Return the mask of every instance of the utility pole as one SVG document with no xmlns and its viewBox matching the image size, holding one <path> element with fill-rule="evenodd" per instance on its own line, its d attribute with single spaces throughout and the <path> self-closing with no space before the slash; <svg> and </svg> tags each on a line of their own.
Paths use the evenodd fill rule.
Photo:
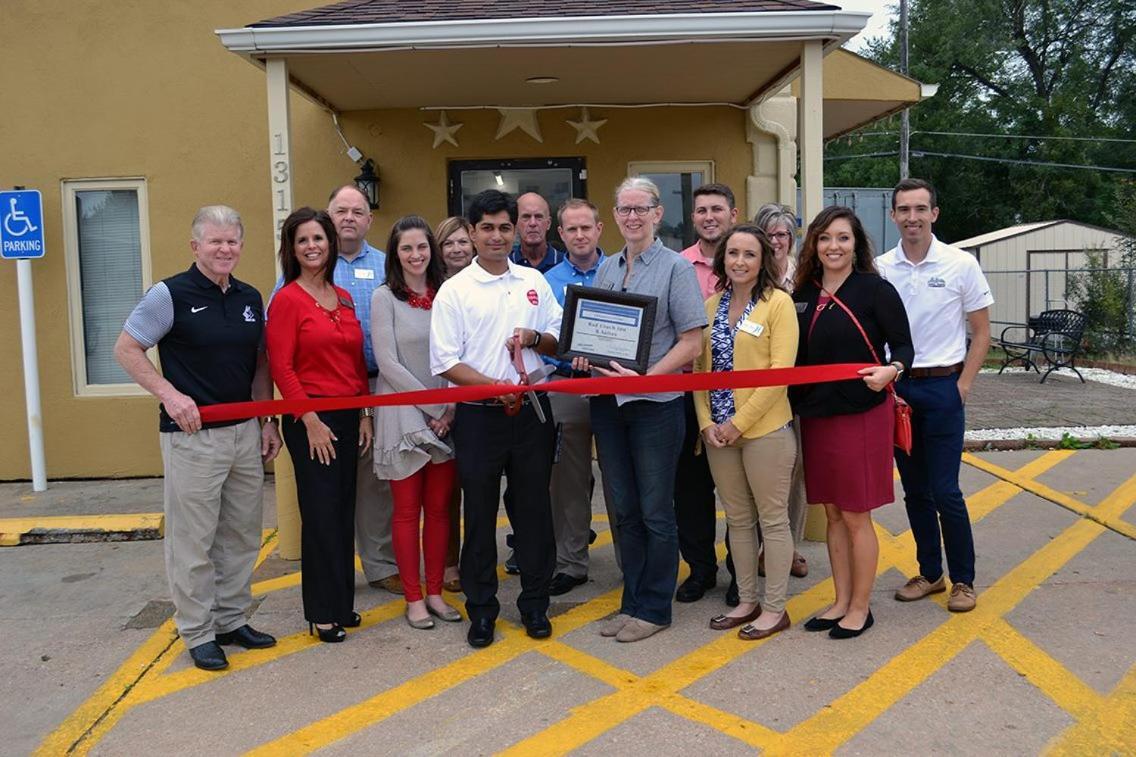
<svg viewBox="0 0 1136 757">
<path fill-rule="evenodd" d="M 906 107 L 901 113 L 899 155 L 899 171 L 901 180 L 909 177 L 910 133 L 909 111 Z M 900 17 L 899 26 L 899 41 L 900 73 L 908 76 L 908 0 L 899 0 Z"/>
</svg>

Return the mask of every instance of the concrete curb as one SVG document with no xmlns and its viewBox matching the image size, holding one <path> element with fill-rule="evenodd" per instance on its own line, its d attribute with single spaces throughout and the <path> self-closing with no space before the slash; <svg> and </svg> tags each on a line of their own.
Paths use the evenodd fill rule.
<svg viewBox="0 0 1136 757">
<path fill-rule="evenodd" d="M 999 451 L 1014 451 L 1028 449 L 1050 450 L 1059 448 L 1059 440 L 1039 439 L 1026 439 L 995 440 L 965 440 L 963 446 L 964 452 Z M 1119 447 L 1136 447 L 1136 438 L 1128 437 L 1118 437 L 1107 439 Z M 1092 445 L 1100 440 L 1096 437 L 1074 437 L 1077 442 Z M 1090 445 L 1087 449 L 1093 449 Z"/>
<path fill-rule="evenodd" d="M 162 538 L 164 533 L 164 517 L 162 513 L 62 516 L 47 516 L 0 519 L 0 547 L 40 544 L 79 543 L 156 540 Z"/>
</svg>

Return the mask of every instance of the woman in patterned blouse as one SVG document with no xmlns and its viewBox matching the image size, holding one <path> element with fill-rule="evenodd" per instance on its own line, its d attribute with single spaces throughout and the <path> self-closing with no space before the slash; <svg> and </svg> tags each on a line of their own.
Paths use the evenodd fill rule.
<svg viewBox="0 0 1136 757">
<path fill-rule="evenodd" d="M 701 391 L 695 393 L 696 410 L 713 478 L 725 508 L 741 603 L 733 610 L 710 620 L 711 629 L 724 630 L 742 626 L 737 635 L 744 640 L 762 639 L 789 627 L 791 621 L 784 608 L 794 547 L 790 530 L 787 501 L 796 454 L 796 447 L 786 386 L 751 389 Z M 712 266 L 721 291 L 705 303 L 710 326 L 705 333 L 702 355 L 695 363 L 695 371 L 751 370 L 794 366 L 798 345 L 797 317 L 791 297 L 778 286 L 779 273 L 773 250 L 763 231 L 754 224 L 739 224 L 720 240 Z M 758 602 L 757 587 L 758 570 L 756 528 L 759 522 L 764 541 L 766 579 L 763 605 Z"/>
</svg>

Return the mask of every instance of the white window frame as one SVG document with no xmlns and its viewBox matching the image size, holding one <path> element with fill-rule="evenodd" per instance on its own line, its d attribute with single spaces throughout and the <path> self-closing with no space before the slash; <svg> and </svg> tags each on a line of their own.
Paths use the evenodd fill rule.
<svg viewBox="0 0 1136 757">
<path fill-rule="evenodd" d="M 76 210 L 76 192 L 86 191 L 135 190 L 138 200 L 142 287 L 138 297 L 152 285 L 152 279 L 148 201 L 146 180 L 142 177 L 121 177 L 123 178 L 65 179 L 61 182 L 62 207 L 68 306 L 70 319 L 70 344 L 74 395 L 80 397 L 148 396 L 147 392 L 135 383 L 103 384 L 89 384 L 87 377 L 81 278 L 79 258 L 78 221 Z M 149 350 L 149 358 L 156 362 L 155 350 Z"/>
<path fill-rule="evenodd" d="M 645 173 L 683 173 L 701 171 L 706 178 L 705 183 L 713 183 L 715 179 L 715 163 L 711 160 L 697 160 L 693 161 L 634 161 L 628 163 L 628 176 L 639 176 Z"/>
</svg>

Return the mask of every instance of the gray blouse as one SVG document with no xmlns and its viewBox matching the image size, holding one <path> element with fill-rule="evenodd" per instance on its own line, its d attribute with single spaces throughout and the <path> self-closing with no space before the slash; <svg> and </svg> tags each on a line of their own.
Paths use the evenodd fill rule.
<svg viewBox="0 0 1136 757">
<path fill-rule="evenodd" d="M 379 374 L 377 393 L 386 394 L 444 387 L 448 382 L 431 375 L 429 364 L 429 339 L 431 311 L 412 307 L 407 302 L 397 299 L 385 283 L 373 292 L 371 306 L 371 340 Z M 441 418 L 447 406 L 436 404 L 416 406 L 376 407 L 375 412 L 374 453 L 374 469 L 377 477 L 386 480 L 399 480 L 410 476 L 429 462 L 441 462 L 452 458 L 453 454 L 448 437 L 440 440 L 427 424 L 427 418 Z"/>
</svg>

